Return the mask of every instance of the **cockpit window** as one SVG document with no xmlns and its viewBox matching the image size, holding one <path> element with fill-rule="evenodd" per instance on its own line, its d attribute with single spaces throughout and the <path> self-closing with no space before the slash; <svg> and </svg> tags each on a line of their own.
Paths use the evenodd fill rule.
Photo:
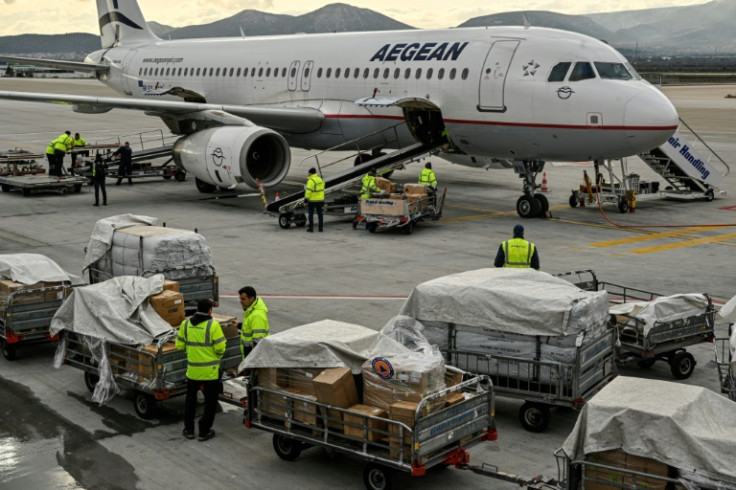
<svg viewBox="0 0 736 490">
<path fill-rule="evenodd" d="M 594 62 L 595 66 L 601 79 L 605 79 L 628 80 L 632 78 L 631 74 L 623 63 Z"/>
<path fill-rule="evenodd" d="M 552 68 L 548 78 L 548 82 L 560 82 L 564 81 L 566 75 L 572 63 L 570 62 L 560 62 Z"/>
<path fill-rule="evenodd" d="M 574 67 L 569 79 L 571 81 L 579 81 L 596 77 L 595 73 L 590 63 L 586 62 L 577 62 Z"/>
<path fill-rule="evenodd" d="M 632 75 L 635 80 L 639 80 L 643 79 L 641 77 L 631 64 L 627 62 L 625 65 L 627 69 Z"/>
</svg>

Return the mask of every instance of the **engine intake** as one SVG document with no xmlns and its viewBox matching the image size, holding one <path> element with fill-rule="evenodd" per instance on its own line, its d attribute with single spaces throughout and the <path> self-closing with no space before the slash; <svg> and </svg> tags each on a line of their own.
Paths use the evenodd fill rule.
<svg viewBox="0 0 736 490">
<path fill-rule="evenodd" d="M 177 166 L 202 181 L 220 187 L 229 188 L 241 183 L 255 189 L 257 188 L 256 179 L 260 179 L 261 184 L 266 187 L 276 185 L 284 179 L 288 172 L 291 161 L 290 147 L 282 135 L 272 130 L 257 126 L 224 126 L 202 130 L 181 138 L 174 144 L 173 157 Z"/>
</svg>

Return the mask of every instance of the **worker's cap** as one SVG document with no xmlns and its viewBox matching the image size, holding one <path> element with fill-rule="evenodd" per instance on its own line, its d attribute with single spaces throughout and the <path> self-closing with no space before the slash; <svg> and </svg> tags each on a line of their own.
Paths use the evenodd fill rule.
<svg viewBox="0 0 736 490">
<path fill-rule="evenodd" d="M 373 175 L 377 174 L 377 169 L 375 167 L 370 169 L 369 173 Z"/>
<path fill-rule="evenodd" d="M 524 227 L 520 224 L 518 224 L 514 226 L 513 231 L 514 236 L 523 236 L 524 232 Z"/>
<path fill-rule="evenodd" d="M 314 174 L 316 173 L 316 169 L 314 168 L 310 168 L 308 171 L 309 174 Z"/>
</svg>

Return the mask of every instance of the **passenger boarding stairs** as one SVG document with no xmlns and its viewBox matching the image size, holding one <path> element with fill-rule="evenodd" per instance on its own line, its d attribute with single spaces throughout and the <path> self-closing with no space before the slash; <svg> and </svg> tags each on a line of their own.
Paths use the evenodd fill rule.
<svg viewBox="0 0 736 490">
<path fill-rule="evenodd" d="M 380 175 L 386 175 L 390 172 L 404 167 L 405 163 L 419 158 L 442 146 L 441 142 L 436 144 L 417 142 L 397 149 L 387 154 L 381 153 L 375 156 L 368 153 L 371 149 L 361 149 L 359 145 L 360 140 L 371 138 L 379 133 L 393 130 L 397 137 L 394 141 L 399 142 L 397 131 L 404 123 L 372 133 L 357 140 L 350 141 L 304 158 L 298 165 L 313 161 L 315 164 L 304 165 L 305 168 L 315 167 L 321 176 L 323 168 L 349 160 L 369 159 L 335 175 L 323 178 L 325 185 L 325 195 L 330 194 L 360 183 L 363 176 L 371 169 L 375 167 Z M 266 210 L 272 213 L 287 213 L 304 204 L 304 189 L 277 200 L 267 205 Z M 356 147 L 359 152 L 326 165 L 320 165 L 319 157 L 327 152 L 336 151 L 345 151 Z"/>
<path fill-rule="evenodd" d="M 668 185 L 664 190 L 660 190 L 660 194 L 673 199 L 695 199 L 704 198 L 711 201 L 715 196 L 725 193 L 719 189 L 720 182 L 730 172 L 730 167 L 718 156 L 714 150 L 697 135 L 681 118 L 681 123 L 687 128 L 696 140 L 695 144 L 690 143 L 678 130 L 666 143 L 646 153 L 639 154 L 640 158 L 653 170 L 664 178 Z"/>
</svg>

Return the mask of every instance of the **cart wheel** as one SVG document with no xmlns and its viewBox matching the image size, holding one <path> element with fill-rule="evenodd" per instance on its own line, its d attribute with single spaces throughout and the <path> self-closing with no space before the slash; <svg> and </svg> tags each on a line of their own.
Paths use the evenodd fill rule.
<svg viewBox="0 0 736 490">
<path fill-rule="evenodd" d="M 367 223 L 366 226 L 367 231 L 370 233 L 375 233 L 377 229 L 378 225 L 377 223 Z"/>
<path fill-rule="evenodd" d="M 358 220 L 356 219 L 354 219 L 352 223 L 352 228 L 355 229 L 357 228 L 358 224 Z"/>
<path fill-rule="evenodd" d="M 401 228 L 404 234 L 409 235 L 412 233 L 413 229 L 413 223 L 414 222 L 410 221 L 402 227 Z"/>
<path fill-rule="evenodd" d="M 186 178 L 186 172 L 182 170 L 178 170 L 175 174 L 174 177 L 177 182 L 183 182 Z"/>
<path fill-rule="evenodd" d="M 156 413 L 156 399 L 151 395 L 141 392 L 136 392 L 134 398 L 134 405 L 136 413 L 143 419 L 150 419 L 154 417 Z"/>
<path fill-rule="evenodd" d="M 619 199 L 618 204 L 618 208 L 619 212 L 623 214 L 628 212 L 629 210 L 629 202 L 623 199 Z"/>
<path fill-rule="evenodd" d="M 540 210 L 538 214 L 538 216 L 542 216 L 546 214 L 549 209 L 549 202 L 547 198 L 544 194 L 536 193 L 538 194 L 534 194 L 534 199 L 535 201 L 539 201 L 540 205 Z"/>
<path fill-rule="evenodd" d="M 80 184 L 76 184 L 75 186 L 74 184 L 73 191 L 75 193 L 80 193 L 82 189 L 82 185 Z"/>
<path fill-rule="evenodd" d="M 705 194 L 705 197 L 706 201 L 710 202 L 714 200 L 715 197 L 713 189 L 708 189 Z"/>
<path fill-rule="evenodd" d="M 655 363 L 657 359 L 655 358 L 648 358 L 646 359 L 641 359 L 636 362 L 637 366 L 640 368 L 644 369 L 648 369 L 652 367 Z"/>
<path fill-rule="evenodd" d="M 288 461 L 293 461 L 300 455 L 303 447 L 299 441 L 277 434 L 273 434 L 273 447 L 277 455 L 282 459 Z"/>
<path fill-rule="evenodd" d="M 295 220 L 295 226 L 299 227 L 303 227 L 306 226 L 307 222 L 307 217 L 304 215 L 299 215 Z"/>
<path fill-rule="evenodd" d="M 390 468 L 374 463 L 370 463 L 365 466 L 363 473 L 363 478 L 366 489 L 371 490 L 392 490 L 394 477 L 393 472 Z"/>
<path fill-rule="evenodd" d="M 3 192 L 10 192 L 11 189 L 9 185 L 5 184 L 3 184 L 0 186 Z"/>
<path fill-rule="evenodd" d="M 279 226 L 283 229 L 287 229 L 290 227 L 291 221 L 291 213 L 283 213 L 279 215 Z"/>
<path fill-rule="evenodd" d="M 544 431 L 548 427 L 550 416 L 550 410 L 548 405 L 532 402 L 525 402 L 522 406 L 519 412 L 519 418 L 522 425 L 527 431 L 539 433 Z"/>
<path fill-rule="evenodd" d="M 88 372 L 84 372 L 84 379 L 85 385 L 90 392 L 94 392 L 96 385 L 99 381 L 99 376 Z"/>
<path fill-rule="evenodd" d="M 0 340 L 2 343 L 2 349 L 3 355 L 7 361 L 11 361 L 16 359 L 16 345 L 8 343 L 6 340 Z"/>
<path fill-rule="evenodd" d="M 570 207 L 574 208 L 578 206 L 579 200 L 577 192 L 573 191 L 570 197 L 569 198 L 569 203 Z"/>
<path fill-rule="evenodd" d="M 696 364 L 694 357 L 689 353 L 685 351 L 681 351 L 670 358 L 671 373 L 675 379 L 681 380 L 689 378 L 693 372 Z"/>
<path fill-rule="evenodd" d="M 166 174 L 162 174 L 164 175 L 162 176 L 164 180 L 170 180 L 172 176 L 171 174 L 165 173 Z"/>
</svg>

